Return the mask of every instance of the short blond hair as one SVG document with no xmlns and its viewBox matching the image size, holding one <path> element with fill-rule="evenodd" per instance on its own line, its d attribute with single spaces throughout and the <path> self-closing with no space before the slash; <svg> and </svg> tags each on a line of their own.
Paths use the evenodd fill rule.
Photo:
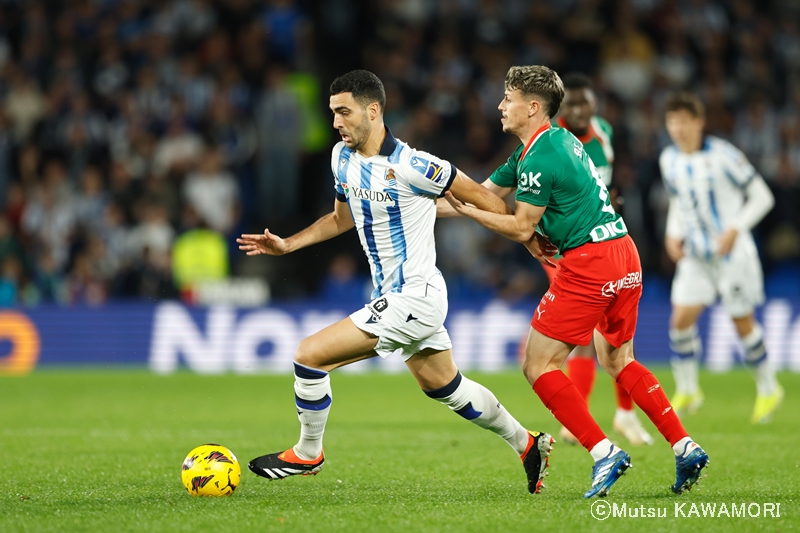
<svg viewBox="0 0 800 533">
<path fill-rule="evenodd" d="M 556 116 L 564 96 L 564 86 L 562 80 L 554 70 L 542 65 L 533 65 L 531 66 L 514 66 L 509 69 L 505 81 L 505 88 L 511 90 L 519 90 L 526 96 L 535 96 L 541 99 L 545 111 L 549 117 Z"/>
</svg>

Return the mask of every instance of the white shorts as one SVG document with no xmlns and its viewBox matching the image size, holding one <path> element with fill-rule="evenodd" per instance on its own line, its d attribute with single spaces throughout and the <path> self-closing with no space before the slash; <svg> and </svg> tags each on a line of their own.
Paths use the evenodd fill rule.
<svg viewBox="0 0 800 533">
<path fill-rule="evenodd" d="M 713 305 L 719 297 L 727 312 L 734 318 L 748 317 L 765 300 L 762 269 L 755 247 L 737 247 L 725 258 L 706 261 L 687 256 L 679 260 L 673 281 L 671 293 L 671 303 L 675 306 Z"/>
<path fill-rule="evenodd" d="M 448 310 L 447 293 L 443 278 L 439 277 L 431 281 L 424 290 L 415 295 L 399 293 L 389 293 L 379 297 L 349 316 L 358 328 L 379 338 L 375 350 L 380 357 L 386 358 L 397 350 L 405 361 L 425 349 L 430 348 L 443 351 L 453 347 L 450 338 L 443 324 Z"/>
</svg>

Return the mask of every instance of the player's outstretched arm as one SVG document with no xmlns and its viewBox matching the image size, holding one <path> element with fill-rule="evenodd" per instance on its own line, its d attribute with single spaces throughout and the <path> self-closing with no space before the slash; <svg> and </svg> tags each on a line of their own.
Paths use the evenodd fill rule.
<svg viewBox="0 0 800 533">
<path fill-rule="evenodd" d="M 265 229 L 263 234 L 243 234 L 236 240 L 239 245 L 239 249 L 243 251 L 248 255 L 259 255 L 263 254 L 277 256 L 287 254 L 287 248 L 285 240 L 270 233 L 268 229 Z"/>
<path fill-rule="evenodd" d="M 456 197 L 463 200 L 471 194 L 475 194 L 471 187 L 476 183 L 464 173 L 458 170 L 457 175 L 450 189 Z M 500 187 L 488 178 L 480 185 L 485 189 L 502 199 L 506 198 L 515 188 Z M 460 215 L 450 204 L 444 197 L 437 200 L 437 218 L 455 217 Z M 507 209 L 504 213 L 513 213 L 513 210 L 503 202 Z M 469 200 L 464 201 L 473 206 L 477 204 Z M 454 192 L 454 187 L 459 190 Z M 477 194 L 483 194 L 479 190 Z"/>
<path fill-rule="evenodd" d="M 263 235 L 253 234 L 243 234 L 237 241 L 240 250 L 245 251 L 247 255 L 259 255 L 263 254 L 276 256 L 283 255 L 334 237 L 352 228 L 354 224 L 351 213 L 346 203 L 336 200 L 333 212 L 322 217 L 309 227 L 286 239 L 281 238 L 271 233 L 266 228 Z"/>
<path fill-rule="evenodd" d="M 457 174 L 450 187 L 449 192 L 456 198 L 462 202 L 467 203 L 481 210 L 497 214 L 509 214 L 513 215 L 513 209 L 506 204 L 504 200 L 493 191 L 494 188 L 501 189 L 489 181 L 490 186 L 478 184 L 460 170 L 457 170 Z"/>
<path fill-rule="evenodd" d="M 517 210 L 511 214 L 502 214 L 481 210 L 474 206 L 468 205 L 453 195 L 450 191 L 446 191 L 445 197 L 453 208 L 460 214 L 472 218 L 485 227 L 516 242 L 527 243 L 532 239 L 536 228 L 546 208 L 545 206 L 536 206 L 523 202 L 517 202 Z"/>
</svg>

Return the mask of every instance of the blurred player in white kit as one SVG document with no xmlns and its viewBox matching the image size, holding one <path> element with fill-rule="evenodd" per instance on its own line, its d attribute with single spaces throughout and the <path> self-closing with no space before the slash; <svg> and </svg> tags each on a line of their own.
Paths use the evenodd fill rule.
<svg viewBox="0 0 800 533">
<path fill-rule="evenodd" d="M 673 371 L 677 390 L 671 402 L 678 414 L 693 413 L 702 405 L 703 395 L 699 385 L 698 370 L 702 347 L 696 323 L 703 310 L 719 299 L 731 317 L 744 347 L 746 365 L 753 369 L 757 387 L 756 403 L 750 420 L 754 423 L 767 423 L 782 401 L 784 392 L 767 357 L 762 328 L 753 315 L 755 308 L 764 302 L 763 275 L 758 253 L 750 230 L 759 223 L 774 205 L 774 198 L 767 185 L 741 151 L 725 140 L 703 134 L 705 114 L 704 106 L 697 96 L 688 92 L 680 92 L 670 96 L 665 105 L 666 130 L 674 144 L 664 149 L 659 161 L 664 184 L 670 196 L 665 242 L 667 253 L 677 265 L 671 292 L 672 313 L 669 332 Z"/>
</svg>

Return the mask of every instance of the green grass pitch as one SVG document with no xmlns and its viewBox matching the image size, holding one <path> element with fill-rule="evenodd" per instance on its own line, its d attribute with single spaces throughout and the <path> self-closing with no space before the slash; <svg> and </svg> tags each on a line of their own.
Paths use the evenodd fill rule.
<svg viewBox="0 0 800 533">
<path fill-rule="evenodd" d="M 591 459 L 583 449 L 556 443 L 551 460 L 551 474 L 541 495 L 528 495 L 522 465 L 511 449 L 497 437 L 470 424 L 421 393 L 410 375 L 332 374 L 334 401 L 325 440 L 326 464 L 319 476 L 268 482 L 245 470 L 248 459 L 293 445 L 298 433 L 291 376 L 201 376 L 183 373 L 163 377 L 142 371 L 44 370 L 23 378 L 0 378 L 0 446 L 3 462 L 0 490 L 0 531 L 192 531 L 379 532 L 645 531 L 798 531 L 800 525 L 800 374 L 780 374 L 788 396 L 771 425 L 753 426 L 748 422 L 755 394 L 752 379 L 745 371 L 701 376 L 707 402 L 699 413 L 684 420 L 688 430 L 712 457 L 707 476 L 692 492 L 676 497 L 667 489 L 674 479 L 674 455 L 660 438 L 653 447 L 628 448 L 634 468 L 616 484 L 606 501 L 630 507 L 665 508 L 667 517 L 594 519 L 582 494 L 590 485 Z M 242 484 L 229 498 L 192 498 L 180 484 L 180 464 L 190 449 L 205 442 L 218 442 L 231 448 L 243 465 Z M 517 372 L 489 375 L 467 374 L 490 388 L 526 427 L 557 433 L 559 426 Z M 689 513 L 691 503 L 780 503 L 780 517 L 673 517 L 676 501 Z M 610 429 L 614 406 L 610 379 L 599 373 L 591 409 L 612 440 L 625 444 Z M 672 390 L 672 375 L 663 367 L 656 372 L 668 392 Z"/>
</svg>

